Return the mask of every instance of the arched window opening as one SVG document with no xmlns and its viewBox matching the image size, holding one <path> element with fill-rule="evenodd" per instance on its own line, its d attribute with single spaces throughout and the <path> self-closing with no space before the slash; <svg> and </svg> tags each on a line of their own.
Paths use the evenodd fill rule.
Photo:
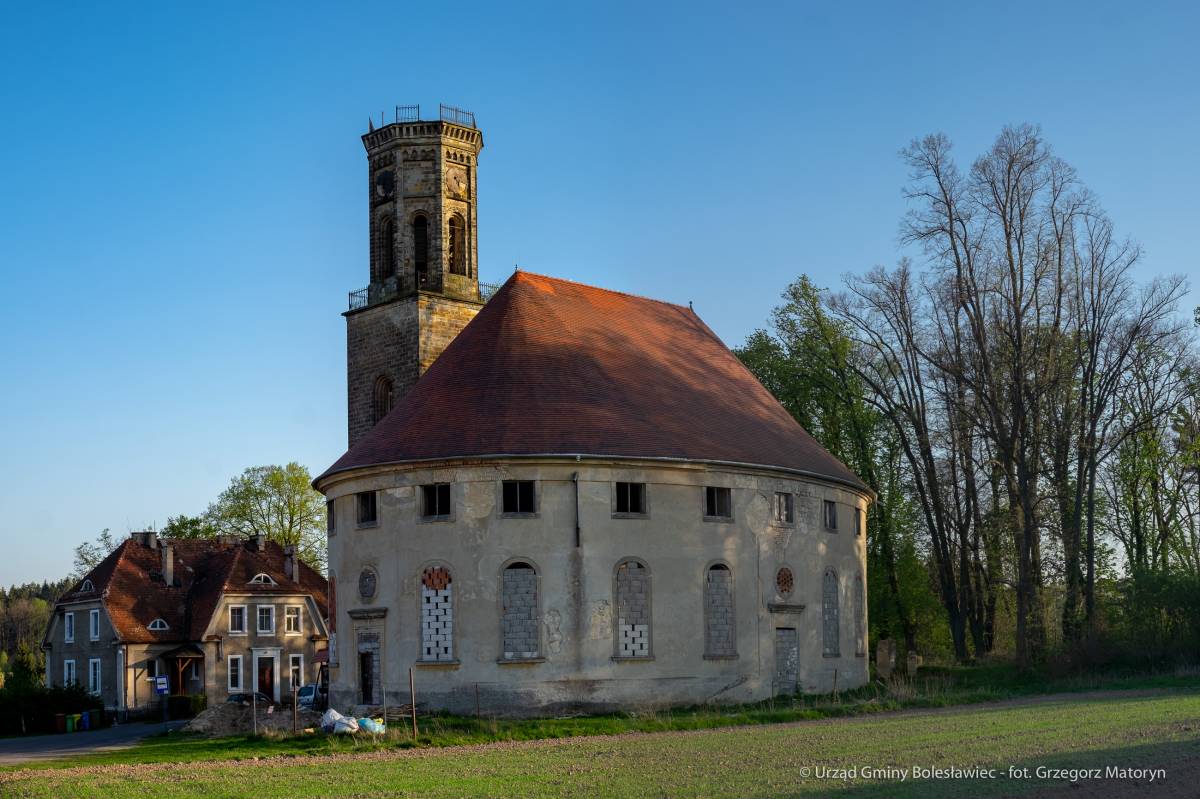
<svg viewBox="0 0 1200 799">
<path fill-rule="evenodd" d="M 527 562 L 517 562 L 505 567 L 502 576 L 502 630 L 503 650 L 502 657 L 506 660 L 534 659 L 540 657 L 540 632 L 538 608 L 538 576 L 536 570 Z"/>
<path fill-rule="evenodd" d="M 391 379 L 385 375 L 381 375 L 376 379 L 373 391 L 372 410 L 373 420 L 372 424 L 376 424 L 384 418 L 390 411 L 393 405 L 393 384 Z"/>
<path fill-rule="evenodd" d="M 249 582 L 250 584 L 263 585 L 277 585 L 276 581 L 269 575 L 265 573 L 257 573 Z"/>
<path fill-rule="evenodd" d="M 625 560 L 617 566 L 615 580 L 616 652 L 618 658 L 647 658 L 651 656 L 651 587 L 649 570 L 637 560 Z"/>
<path fill-rule="evenodd" d="M 395 229 L 393 220 L 389 217 L 383 220 L 380 238 L 380 271 L 382 280 L 392 277 L 396 274 Z"/>
<path fill-rule="evenodd" d="M 861 572 L 855 575 L 854 598 L 855 638 L 856 656 L 862 657 L 866 655 L 866 648 L 867 644 L 865 631 L 866 623 L 865 590 L 863 576 Z"/>
<path fill-rule="evenodd" d="M 428 279 L 428 262 L 429 258 L 428 223 L 427 218 L 423 215 L 418 215 L 413 219 L 412 228 L 414 255 L 414 265 L 418 285 L 425 285 Z"/>
<path fill-rule="evenodd" d="M 455 214 L 450 217 L 449 222 L 448 252 L 449 267 L 452 274 L 467 275 L 466 262 L 465 224 L 461 216 Z"/>
<path fill-rule="evenodd" d="M 823 654 L 827 657 L 836 657 L 840 655 L 838 578 L 834 570 L 830 569 L 825 572 L 823 582 Z"/>
<path fill-rule="evenodd" d="M 79 592 L 94 592 L 94 585 L 90 579 L 85 579 L 82 584 Z"/>
<path fill-rule="evenodd" d="M 421 626 L 422 642 L 421 659 L 425 661 L 438 661 L 445 662 L 454 660 L 453 633 L 453 610 L 452 581 L 450 571 L 443 566 L 431 566 L 424 570 L 421 577 Z"/>
<path fill-rule="evenodd" d="M 729 657 L 736 654 L 734 627 L 734 614 L 732 580 L 732 574 L 727 565 L 715 564 L 707 570 L 705 581 L 705 655 L 716 657 Z"/>
<path fill-rule="evenodd" d="M 169 626 L 165 620 L 161 618 L 156 618 L 148 625 L 148 629 L 154 631 L 164 631 L 169 629 Z"/>
</svg>

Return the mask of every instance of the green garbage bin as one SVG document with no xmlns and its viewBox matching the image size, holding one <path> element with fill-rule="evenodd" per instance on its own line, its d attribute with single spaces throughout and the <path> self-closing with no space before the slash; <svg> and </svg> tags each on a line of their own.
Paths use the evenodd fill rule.
<svg viewBox="0 0 1200 799">
<path fill-rule="evenodd" d="M 70 733 L 75 731 L 75 721 L 76 717 L 74 714 L 66 715 L 66 732 Z"/>
</svg>

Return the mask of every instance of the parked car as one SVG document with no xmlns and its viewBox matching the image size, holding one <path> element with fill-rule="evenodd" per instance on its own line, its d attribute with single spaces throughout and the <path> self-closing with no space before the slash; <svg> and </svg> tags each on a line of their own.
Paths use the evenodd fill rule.
<svg viewBox="0 0 1200 799">
<path fill-rule="evenodd" d="M 314 683 L 299 687 L 297 694 L 297 702 L 300 707 L 304 707 L 313 708 L 317 699 L 317 687 Z"/>
<path fill-rule="evenodd" d="M 252 694 L 248 692 L 242 692 L 240 693 L 233 693 L 228 696 L 226 701 L 232 703 L 236 703 L 249 706 L 252 701 Z M 269 706 L 273 704 L 272 700 L 267 696 L 260 692 L 254 692 L 254 701 L 261 706 Z"/>
</svg>

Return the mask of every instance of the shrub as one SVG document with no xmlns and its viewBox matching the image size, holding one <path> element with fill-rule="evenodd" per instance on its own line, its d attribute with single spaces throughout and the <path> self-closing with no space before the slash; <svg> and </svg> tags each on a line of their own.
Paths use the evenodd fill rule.
<svg viewBox="0 0 1200 799">
<path fill-rule="evenodd" d="M 103 709 L 102 701 L 79 686 L 46 688 L 38 685 L 17 684 L 0 689 L 0 735 L 44 733 L 55 731 L 55 716 L 60 713 L 70 714 Z"/>
<path fill-rule="evenodd" d="M 168 697 L 168 711 L 170 718 L 175 719 L 192 718 L 205 709 L 207 701 L 206 696 L 202 694 L 192 695 L 172 695 Z"/>
</svg>

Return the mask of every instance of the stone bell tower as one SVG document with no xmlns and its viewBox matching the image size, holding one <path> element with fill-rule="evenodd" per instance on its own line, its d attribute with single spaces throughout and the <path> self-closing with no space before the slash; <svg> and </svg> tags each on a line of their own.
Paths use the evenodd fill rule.
<svg viewBox="0 0 1200 799">
<path fill-rule="evenodd" d="M 393 121 L 376 128 L 373 121 L 362 138 L 368 158 L 368 195 L 370 250 L 370 284 L 365 288 L 350 293 L 347 313 L 348 437 L 351 447 L 369 431 L 411 387 L 482 306 L 478 277 L 476 177 L 477 157 L 484 144 L 472 113 L 442 105 L 435 120 L 422 120 L 418 106 L 397 106 Z"/>
</svg>

